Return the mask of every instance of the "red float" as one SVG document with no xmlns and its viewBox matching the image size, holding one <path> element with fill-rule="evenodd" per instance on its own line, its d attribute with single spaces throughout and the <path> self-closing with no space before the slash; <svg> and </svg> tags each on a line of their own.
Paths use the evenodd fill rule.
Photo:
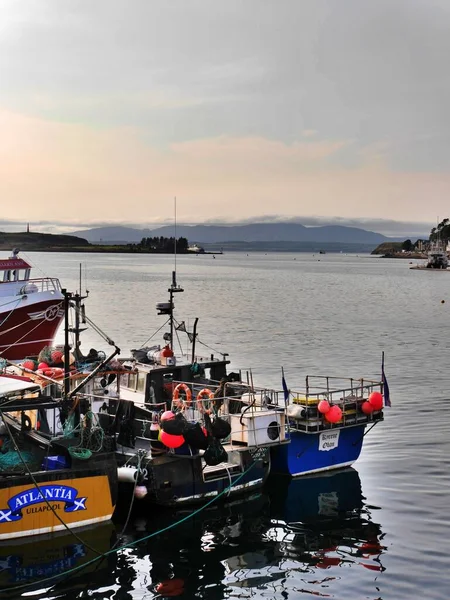
<svg viewBox="0 0 450 600">
<path fill-rule="evenodd" d="M 372 406 L 374 410 L 378 410 L 382 409 L 383 405 L 383 397 L 381 393 L 376 391 L 373 391 L 369 396 L 368 401 Z"/>
<path fill-rule="evenodd" d="M 374 408 L 372 404 L 368 401 L 366 401 L 362 403 L 361 408 L 362 412 L 367 415 L 369 415 L 373 412 Z"/>
<path fill-rule="evenodd" d="M 181 435 L 172 435 L 165 432 L 162 429 L 159 435 L 159 439 L 166 447 L 175 449 L 181 446 L 185 443 L 185 438 Z"/>
<path fill-rule="evenodd" d="M 175 418 L 175 414 L 171 411 L 165 411 L 161 416 L 161 421 L 168 420 Z"/>
<path fill-rule="evenodd" d="M 321 414 L 325 414 L 329 412 L 330 408 L 330 405 L 328 401 L 326 400 L 321 400 L 318 404 L 318 410 Z"/>
<path fill-rule="evenodd" d="M 63 362 L 63 352 L 62 352 L 59 350 L 53 350 L 51 353 L 51 360 L 53 364 L 57 365 Z"/>
<path fill-rule="evenodd" d="M 330 423 L 335 423 L 339 422 L 342 418 L 342 411 L 340 407 L 336 405 L 332 406 L 331 406 L 329 411 L 325 414 L 325 420 L 329 422 Z"/>
<path fill-rule="evenodd" d="M 34 371 L 36 367 L 36 365 L 34 361 L 32 360 L 28 360 L 24 361 L 22 366 L 27 369 L 30 370 Z"/>
</svg>

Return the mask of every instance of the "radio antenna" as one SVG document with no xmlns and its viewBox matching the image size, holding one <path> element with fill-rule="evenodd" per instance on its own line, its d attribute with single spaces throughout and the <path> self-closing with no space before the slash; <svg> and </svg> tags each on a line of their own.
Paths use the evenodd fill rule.
<svg viewBox="0 0 450 600">
<path fill-rule="evenodd" d="M 176 270 L 177 262 L 176 264 L 177 254 L 177 220 L 176 201 L 176 197 L 174 197 L 174 264 L 175 272 L 176 274 Z"/>
</svg>

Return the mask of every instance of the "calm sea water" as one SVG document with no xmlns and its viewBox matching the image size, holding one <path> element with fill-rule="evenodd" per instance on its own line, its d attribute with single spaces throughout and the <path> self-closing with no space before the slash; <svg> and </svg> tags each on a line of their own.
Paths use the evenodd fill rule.
<svg viewBox="0 0 450 600">
<path fill-rule="evenodd" d="M 385 410 L 385 420 L 367 435 L 361 456 L 352 470 L 337 475 L 296 480 L 273 479 L 262 493 L 234 505 L 213 506 L 192 516 L 155 509 L 134 514 L 122 534 L 126 513 L 118 515 L 115 523 L 87 533 L 91 545 L 104 552 L 121 536 L 120 544 L 147 539 L 84 570 L 52 587 L 40 585 L 35 598 L 109 598 L 114 599 L 143 598 L 295 598 L 312 595 L 331 599 L 449 599 L 450 571 L 448 544 L 450 537 L 450 390 L 449 351 L 450 273 L 410 271 L 408 261 L 350 255 L 262 254 L 229 253 L 222 256 L 177 256 L 177 275 L 186 293 L 175 296 L 176 316 L 190 325 L 199 316 L 198 333 L 207 353 L 229 352 L 233 368 L 252 368 L 254 381 L 280 387 L 282 365 L 289 388 L 301 387 L 307 373 L 359 377 L 379 376 L 382 350 L 386 356 L 386 372 L 391 390 L 392 408 Z M 47 275 L 57 276 L 70 291 L 79 288 L 79 270 L 82 263 L 82 288 L 91 290 L 86 313 L 122 350 L 122 356 L 145 343 L 165 321 L 155 311 L 156 302 L 165 301 L 174 263 L 173 256 L 151 256 L 29 253 L 29 259 Z M 93 558 L 88 549 L 65 537 L 57 541 L 1 549 L 0 572 L 3 582 L 23 584 L 38 576 L 40 580 Z M 84 349 L 106 347 L 92 329 L 84 334 Z M 178 526 L 154 535 L 179 520 Z M 159 344 L 163 330 L 153 340 Z"/>
</svg>

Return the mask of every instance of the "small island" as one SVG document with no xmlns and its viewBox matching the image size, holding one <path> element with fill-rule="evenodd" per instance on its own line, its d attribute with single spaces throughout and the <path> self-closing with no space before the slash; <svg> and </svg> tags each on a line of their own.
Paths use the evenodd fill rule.
<svg viewBox="0 0 450 600">
<path fill-rule="evenodd" d="M 162 237 L 144 238 L 137 244 L 113 245 L 92 244 L 83 238 L 66 234 L 50 234 L 30 232 L 28 227 L 27 232 L 0 232 L 0 250 L 11 251 L 15 246 L 24 251 L 53 252 L 86 252 L 109 253 L 175 253 L 175 238 L 166 238 Z M 176 240 L 176 253 L 185 254 L 189 253 L 189 244 L 186 238 L 181 237 Z"/>
</svg>

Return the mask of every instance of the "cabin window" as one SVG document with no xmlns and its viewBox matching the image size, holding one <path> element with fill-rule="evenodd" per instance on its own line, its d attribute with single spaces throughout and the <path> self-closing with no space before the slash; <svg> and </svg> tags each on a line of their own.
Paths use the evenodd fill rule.
<svg viewBox="0 0 450 600">
<path fill-rule="evenodd" d="M 129 373 L 125 373 L 120 376 L 120 385 L 126 388 L 130 387 L 129 386 Z"/>
<path fill-rule="evenodd" d="M 137 381 L 137 391 L 143 392 L 145 391 L 145 387 L 146 375 L 145 373 L 140 373 L 142 374 L 138 374 Z"/>
<path fill-rule="evenodd" d="M 129 376 L 129 380 L 128 385 L 129 389 L 136 390 L 137 382 L 137 374 L 135 373 L 130 373 Z"/>
</svg>

